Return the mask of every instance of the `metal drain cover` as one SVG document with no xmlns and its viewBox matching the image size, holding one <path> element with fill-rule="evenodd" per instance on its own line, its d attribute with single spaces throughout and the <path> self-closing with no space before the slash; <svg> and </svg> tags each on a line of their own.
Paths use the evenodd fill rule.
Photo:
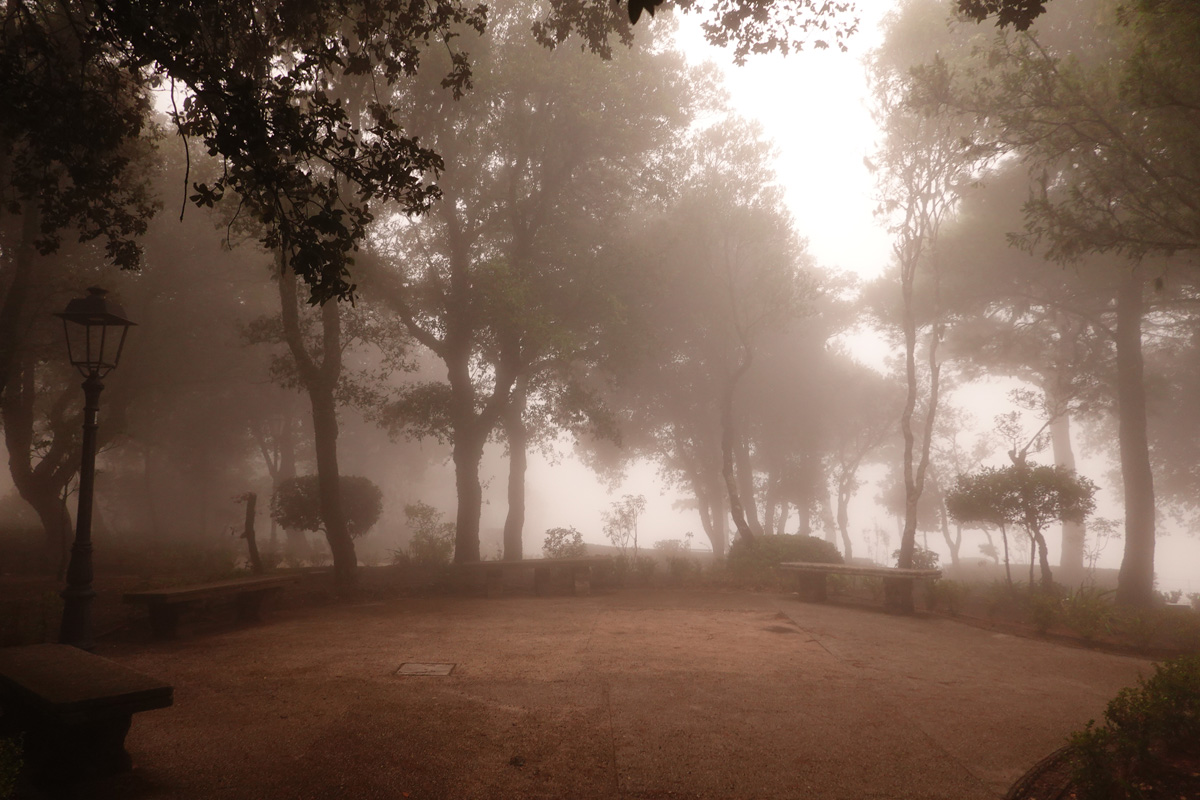
<svg viewBox="0 0 1200 800">
<path fill-rule="evenodd" d="M 435 663 L 407 662 L 400 665 L 395 674 L 406 676 L 450 676 L 456 664 L 451 663 Z"/>
</svg>

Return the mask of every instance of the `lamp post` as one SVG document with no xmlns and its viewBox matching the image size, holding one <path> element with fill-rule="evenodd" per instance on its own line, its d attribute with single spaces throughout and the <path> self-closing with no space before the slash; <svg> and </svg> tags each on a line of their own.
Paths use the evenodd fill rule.
<svg viewBox="0 0 1200 800">
<path fill-rule="evenodd" d="M 103 387 L 102 378 L 117 366 L 129 327 L 136 324 L 126 319 L 123 308 L 107 298 L 105 289 L 90 287 L 88 296 L 71 300 L 64 311 L 55 315 L 63 320 L 70 361 L 85 378 L 82 386 L 85 396 L 84 417 L 76 528 L 67 574 L 67 585 L 61 594 L 64 604 L 60 641 L 89 651 L 92 647 L 91 604 L 95 594 L 92 587 L 93 574 L 91 528 L 99 397 Z"/>
</svg>

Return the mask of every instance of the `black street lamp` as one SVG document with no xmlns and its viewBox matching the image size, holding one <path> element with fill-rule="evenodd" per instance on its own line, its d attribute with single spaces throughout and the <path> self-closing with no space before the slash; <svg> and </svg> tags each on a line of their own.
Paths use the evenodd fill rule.
<svg viewBox="0 0 1200 800">
<path fill-rule="evenodd" d="M 93 573 L 91 530 L 98 406 L 103 385 L 101 378 L 117 366 L 129 327 L 135 324 L 127 319 L 121 307 L 107 298 L 105 289 L 90 287 L 88 296 L 70 301 L 64 311 L 55 315 L 63 320 L 70 362 L 86 377 L 82 387 L 85 394 L 84 416 L 76 532 L 67 572 L 67 585 L 61 594 L 64 604 L 60 641 L 89 651 L 92 647 L 91 604 L 95 594 L 92 587 Z"/>
</svg>

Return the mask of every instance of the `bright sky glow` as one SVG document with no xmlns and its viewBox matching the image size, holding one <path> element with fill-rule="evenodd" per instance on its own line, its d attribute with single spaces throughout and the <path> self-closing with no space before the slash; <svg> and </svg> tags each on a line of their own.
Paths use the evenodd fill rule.
<svg viewBox="0 0 1200 800">
<path fill-rule="evenodd" d="M 712 61 L 723 70 L 732 105 L 742 116 L 759 121 L 780 152 L 775 167 L 799 232 L 809 240 L 809 249 L 822 268 L 854 272 L 867 279 L 876 276 L 887 266 L 890 255 L 890 238 L 874 218 L 873 181 L 862 160 L 873 152 L 877 133 L 866 103 L 868 94 L 862 58 L 881 41 L 879 24 L 891 3 L 862 3 L 859 31 L 848 42 L 849 50 L 808 50 L 785 57 L 776 55 L 751 57 L 743 67 L 734 66 L 731 54 L 706 43 L 694 17 L 680 14 L 678 41 L 692 62 Z"/>
</svg>

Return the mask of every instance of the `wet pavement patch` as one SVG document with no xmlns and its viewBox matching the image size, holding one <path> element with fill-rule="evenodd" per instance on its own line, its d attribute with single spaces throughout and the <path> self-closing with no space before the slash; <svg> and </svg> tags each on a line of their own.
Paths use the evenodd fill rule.
<svg viewBox="0 0 1200 800">
<path fill-rule="evenodd" d="M 395 673 L 396 675 L 407 676 L 449 676 L 456 665 L 452 663 L 439 663 L 405 662 L 399 666 Z"/>
</svg>

